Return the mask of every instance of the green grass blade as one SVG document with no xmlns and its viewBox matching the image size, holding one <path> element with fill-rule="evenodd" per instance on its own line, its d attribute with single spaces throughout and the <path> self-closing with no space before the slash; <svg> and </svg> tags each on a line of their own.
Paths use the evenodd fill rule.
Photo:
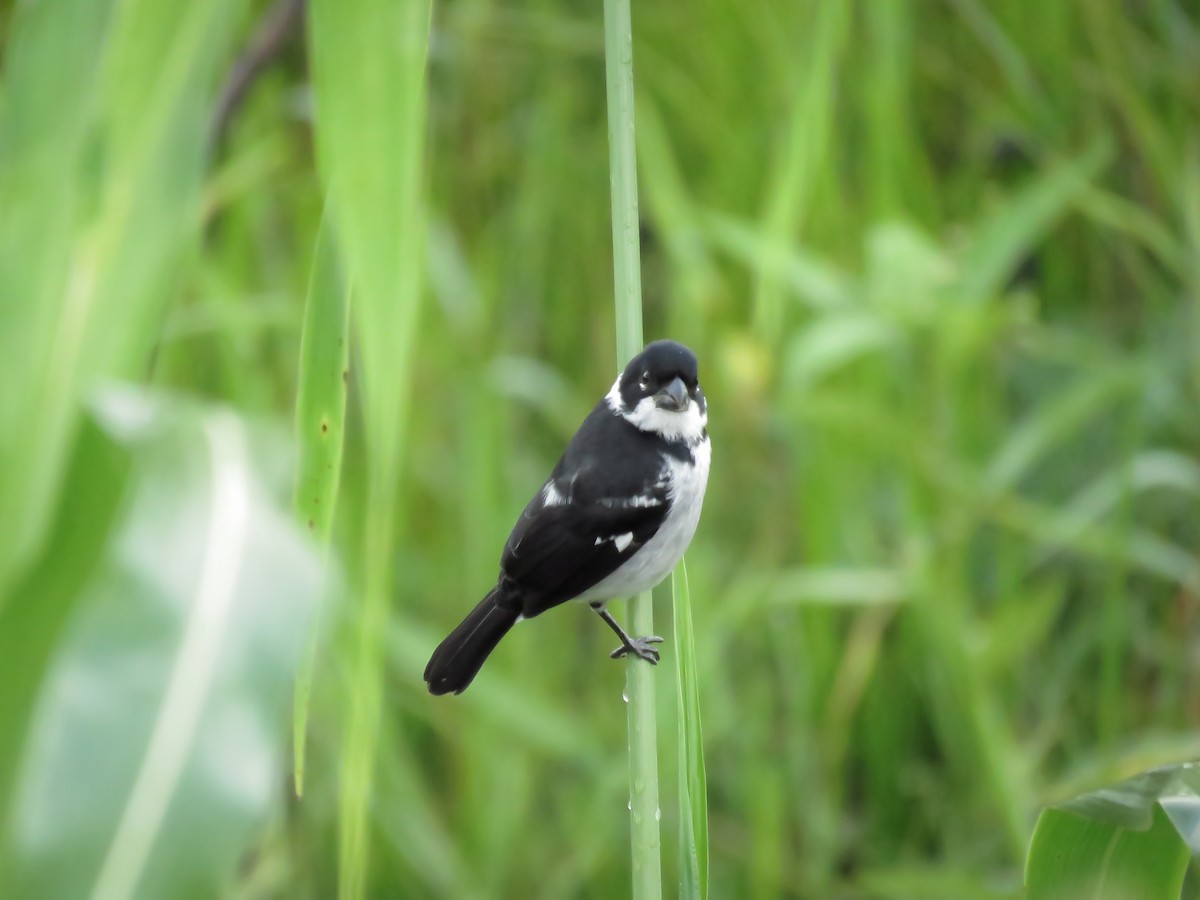
<svg viewBox="0 0 1200 900">
<path fill-rule="evenodd" d="M 231 0 L 183 6 L 165 5 L 149 0 L 128 0 L 105 15 L 107 4 L 22 5 L 14 28 L 16 44 L 6 78 L 0 136 L 0 294 L 14 314 L 0 331 L 12 337 L 0 341 L 11 376 L 23 386 L 0 403 L 0 546 L 0 587 L 33 555 L 52 514 L 61 474 L 77 427 L 80 398 L 98 377 L 142 374 L 186 247 L 198 232 L 200 184 L 215 71 L 233 22 Z"/>
<path fill-rule="evenodd" d="M 640 243 L 635 144 L 632 25 L 629 0 L 605 0 L 604 11 L 616 330 L 618 367 L 622 367 L 643 345 L 641 296 Z M 662 886 L 658 794 L 658 771 L 654 681 L 652 667 L 631 655 L 627 663 L 627 686 L 630 776 L 631 845 L 633 880 L 632 896 L 637 900 L 661 897 Z M 653 606 L 649 591 L 629 600 L 629 629 L 636 635 L 653 635 Z"/>
<path fill-rule="evenodd" d="M 807 35 L 806 46 L 796 56 L 799 71 L 795 79 L 796 89 L 784 144 L 768 181 L 762 228 L 762 246 L 766 255 L 774 245 L 791 243 L 809 214 L 821 179 L 834 129 L 836 106 L 836 74 L 850 33 L 853 5 L 845 0 L 831 0 L 812 8 L 815 19 Z M 776 270 L 765 258 L 757 270 L 752 304 L 756 329 L 764 341 L 773 341 L 783 323 L 782 286 Z"/>
<path fill-rule="evenodd" d="M 328 548 L 340 481 L 349 371 L 349 329 L 350 291 L 340 270 L 331 228 L 324 222 L 318 234 L 302 333 L 295 418 L 298 459 L 294 503 L 298 519 L 321 547 Z M 308 712 L 318 646 L 319 620 L 314 617 L 312 632 L 295 684 L 293 727 L 294 749 L 294 782 L 297 795 L 303 795 Z"/>
<path fill-rule="evenodd" d="M 998 294 L 1012 274 L 1046 232 L 1089 188 L 1090 183 L 1109 162 L 1113 154 L 1111 142 L 1098 138 L 1088 149 L 1076 157 L 1051 167 L 998 209 L 985 215 L 976 225 L 961 263 L 962 279 L 955 292 L 967 300 L 979 302 Z"/>
<path fill-rule="evenodd" d="M 106 27 L 112 3 L 68 0 L 53 4 L 22 4 L 15 7 L 4 47 L 4 90 L 0 94 L 0 210 L 0 301 L 3 305 L 4 327 L 0 329 L 0 353 L 11 376 L 26 386 L 20 391 L 0 391 L 0 495 L 6 499 L 0 506 L 0 604 L 8 583 L 35 552 L 55 507 L 51 500 L 55 452 L 67 453 L 69 442 L 49 409 L 36 396 L 40 380 L 51 380 L 53 372 L 41 368 L 61 319 L 66 276 L 63 260 L 70 257 L 78 199 L 76 185 L 62 174 L 76 170 L 89 132 L 105 44 L 93 38 Z M 32 439 L 21 428 L 32 421 L 40 434 Z M 56 405 L 66 405 L 67 398 L 46 390 Z M 40 408 L 43 418 L 32 418 Z"/>
<path fill-rule="evenodd" d="M 382 641 L 393 583 L 395 513 L 424 255 L 423 157 L 426 101 L 425 82 L 431 10 L 430 0 L 354 0 L 350 2 L 319 0 L 312 5 L 309 24 L 317 108 L 318 157 L 338 238 L 355 290 L 353 318 L 360 354 L 368 474 L 361 588 L 350 652 L 352 660 L 341 757 L 339 895 L 352 900 L 367 893 L 370 801 L 381 716 L 383 668 Z"/>
<path fill-rule="evenodd" d="M 681 561 L 672 578 L 677 695 L 680 840 L 680 897 L 704 900 L 708 895 L 709 836 L 708 831 L 707 782 L 700 708 L 699 689 L 689 587 L 685 563 Z"/>
<path fill-rule="evenodd" d="M 1064 441 L 1078 434 L 1089 421 L 1108 413 L 1128 395 L 1141 386 L 1144 376 L 1137 365 L 1116 365 L 1093 374 L 1089 373 L 1054 396 L 1044 398 L 1037 408 L 1023 421 L 1013 426 L 1005 441 L 988 464 L 982 481 L 988 490 L 998 492 L 1013 489 Z"/>
</svg>

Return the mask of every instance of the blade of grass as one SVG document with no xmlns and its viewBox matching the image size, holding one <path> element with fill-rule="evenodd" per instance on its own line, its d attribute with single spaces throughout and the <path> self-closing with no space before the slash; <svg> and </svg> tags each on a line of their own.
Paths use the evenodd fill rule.
<svg viewBox="0 0 1200 900">
<path fill-rule="evenodd" d="M 383 670 L 382 640 L 393 582 L 395 515 L 424 253 L 423 152 L 425 129 L 425 80 L 431 12 L 431 0 L 316 1 L 309 19 L 317 106 L 318 157 L 339 240 L 356 290 L 353 319 L 360 348 L 367 464 L 367 482 L 361 599 L 350 650 L 352 657 L 341 761 L 339 895 L 345 899 L 365 896 L 368 878 L 369 808 L 380 725 Z"/>
<path fill-rule="evenodd" d="M 1009 436 L 987 465 L 982 480 L 987 490 L 998 493 L 1013 489 L 1065 440 L 1079 433 L 1082 427 L 1093 418 L 1111 413 L 1112 409 L 1143 384 L 1145 376 L 1138 365 L 1113 365 L 1094 374 L 1089 373 L 1054 396 L 1045 398 L 1031 414 L 1011 428 Z"/>
<path fill-rule="evenodd" d="M 4 327 L 0 329 L 0 352 L 10 376 L 24 385 L 23 389 L 0 391 L 0 497 L 0 599 L 2 605 L 9 581 L 30 561 L 53 514 L 54 455 L 68 452 L 70 442 L 38 395 L 41 381 L 49 381 L 66 360 L 56 359 L 53 368 L 44 365 L 63 311 L 66 275 L 62 261 L 70 257 L 78 200 L 77 185 L 63 174 L 76 171 L 89 133 L 106 43 L 93 38 L 108 27 L 112 3 L 66 0 L 53 4 L 22 4 L 15 7 L 4 44 L 3 101 L 0 105 L 0 209 L 0 296 L 3 300 Z M 44 392 L 63 405 L 65 391 Z"/>
<path fill-rule="evenodd" d="M 672 589 L 677 692 L 680 843 L 680 873 L 681 897 L 703 900 L 708 896 L 708 873 L 709 847 L 707 801 L 707 781 L 702 732 L 694 634 L 691 613 L 690 595 L 685 564 L 682 560 L 672 576 Z"/>
<path fill-rule="evenodd" d="M 230 0 L 171 8 L 148 0 L 130 0 L 115 7 L 108 19 L 70 7 L 58 12 L 22 8 L 19 26 L 32 45 L 17 54 L 5 84 L 0 159 L 0 205 L 7 211 L 0 226 L 0 297 L 22 309 L 22 318 L 4 329 L 15 336 L 16 377 L 24 387 L 0 406 L 0 491 L 7 499 L 0 509 L 0 585 L 29 561 L 49 522 L 62 472 L 79 420 L 79 398 L 98 376 L 127 377 L 142 373 L 184 252 L 199 230 L 199 193 L 214 72 L 233 23 Z M 77 44 L 105 32 L 100 55 Z M 72 93 L 60 106 L 60 89 Z M 43 193 L 51 199 L 42 211 Z"/>
<path fill-rule="evenodd" d="M 1073 203 L 1090 189 L 1092 182 L 1113 157 L 1112 142 L 1098 137 L 1083 153 L 1048 168 L 996 210 L 988 212 L 975 224 L 970 242 L 965 249 L 961 264 L 962 278 L 955 292 L 970 302 L 981 302 L 997 294 L 1035 245 L 1057 220 L 1068 211 Z"/>
<path fill-rule="evenodd" d="M 762 245 L 765 254 L 778 243 L 790 243 L 808 215 L 833 133 L 836 108 L 836 72 L 849 35 L 853 6 L 843 0 L 832 0 L 813 8 L 815 18 L 806 50 L 796 54 L 799 61 L 798 83 L 782 152 L 768 181 L 766 207 L 762 219 Z M 779 333 L 783 320 L 782 287 L 776 269 L 764 262 L 756 268 L 752 306 L 756 329 L 762 338 L 772 342 Z"/>
<path fill-rule="evenodd" d="M 1183 225 L 1182 231 L 1187 249 L 1186 256 L 1189 261 L 1182 279 L 1187 288 L 1189 296 L 1193 297 L 1190 334 L 1194 344 L 1200 336 L 1196 323 L 1200 323 L 1200 161 L 1200 141 L 1193 137 L 1189 142 L 1188 151 L 1185 155 L 1187 162 L 1183 168 L 1180 188 Z M 1194 355 L 1190 355 L 1190 383 L 1193 391 L 1200 391 L 1200 364 Z"/>
<path fill-rule="evenodd" d="M 323 550 L 328 549 L 340 481 L 349 368 L 349 332 L 350 288 L 340 272 L 331 228 L 325 220 L 319 228 L 302 332 L 295 418 L 298 461 L 294 501 L 296 515 Z M 318 643 L 319 621 L 316 616 L 295 685 L 293 723 L 294 783 L 297 796 L 303 795 L 308 714 Z"/>
<path fill-rule="evenodd" d="M 639 351 L 643 345 L 642 326 L 639 224 L 635 149 L 632 26 L 629 0 L 605 0 L 604 10 L 616 327 L 618 368 Z M 662 897 L 659 819 L 657 745 L 653 668 L 631 655 L 627 665 L 627 686 L 630 777 L 631 838 L 633 897 L 637 900 Z M 629 600 L 629 626 L 635 635 L 653 635 L 653 607 L 649 591 Z"/>
</svg>

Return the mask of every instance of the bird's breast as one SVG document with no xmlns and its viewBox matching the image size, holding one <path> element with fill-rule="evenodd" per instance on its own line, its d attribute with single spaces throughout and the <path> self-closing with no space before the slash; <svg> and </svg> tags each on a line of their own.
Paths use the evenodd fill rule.
<svg viewBox="0 0 1200 900">
<path fill-rule="evenodd" d="M 578 598 L 582 600 L 604 600 L 639 593 L 657 585 L 672 571 L 692 540 L 700 515 L 707 483 L 711 453 L 710 443 L 707 438 L 694 447 L 691 460 L 682 460 L 671 454 L 663 453 L 662 477 L 668 492 L 668 511 L 661 525 L 652 537 L 615 571 Z"/>
</svg>

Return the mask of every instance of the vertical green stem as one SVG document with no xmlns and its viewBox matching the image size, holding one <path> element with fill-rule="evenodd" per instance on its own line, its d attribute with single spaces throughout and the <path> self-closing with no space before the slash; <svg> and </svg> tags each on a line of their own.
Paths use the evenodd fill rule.
<svg viewBox="0 0 1200 900">
<path fill-rule="evenodd" d="M 640 236 L 634 132 L 634 108 L 632 54 L 632 31 L 629 0 L 605 0 L 604 7 L 612 217 L 616 327 L 618 367 L 622 366 L 643 347 L 640 259 Z"/>
<path fill-rule="evenodd" d="M 708 862 L 709 850 L 706 767 L 704 757 L 694 632 L 691 613 L 690 596 L 685 563 L 681 560 L 672 577 L 672 592 L 674 623 L 674 644 L 676 663 L 679 789 L 679 863 L 681 900 L 706 900 L 708 893 Z"/>
<path fill-rule="evenodd" d="M 614 279 L 618 366 L 622 365 L 643 347 L 638 212 L 634 127 L 633 58 L 630 0 L 605 0 L 604 7 L 614 265 Z M 632 896 L 637 900 L 661 897 L 661 871 L 658 794 L 657 741 L 653 668 L 631 655 L 627 665 L 628 726 L 631 793 L 630 803 L 633 887 Z M 653 610 L 649 592 L 630 599 L 629 627 L 635 635 L 653 634 Z"/>
</svg>

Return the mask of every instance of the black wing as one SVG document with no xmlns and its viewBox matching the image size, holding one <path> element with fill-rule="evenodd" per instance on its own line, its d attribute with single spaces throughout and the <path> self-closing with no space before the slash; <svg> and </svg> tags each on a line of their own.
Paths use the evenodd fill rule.
<svg viewBox="0 0 1200 900">
<path fill-rule="evenodd" d="M 601 403 L 585 421 L 546 483 L 525 509 L 509 537 L 501 561 L 501 579 L 508 595 L 519 601 L 524 615 L 533 616 L 583 593 L 617 569 L 656 533 L 667 513 L 668 501 L 663 459 L 657 442 L 616 416 Z"/>
</svg>

